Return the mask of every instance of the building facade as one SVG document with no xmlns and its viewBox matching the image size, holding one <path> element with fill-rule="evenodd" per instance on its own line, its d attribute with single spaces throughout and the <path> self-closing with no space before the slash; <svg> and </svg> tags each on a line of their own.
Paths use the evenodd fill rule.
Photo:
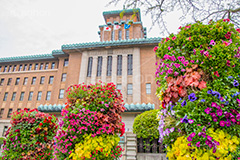
<svg viewBox="0 0 240 160">
<path fill-rule="evenodd" d="M 96 42 L 62 45 L 60 50 L 53 50 L 51 54 L 47 54 L 28 56 L 0 58 L 0 136 L 3 136 L 10 124 L 10 117 L 11 113 L 20 109 L 26 108 L 30 109 L 37 108 L 41 111 L 48 112 L 59 115 L 61 110 L 64 106 L 66 99 L 66 95 L 65 90 L 72 84 L 84 83 L 88 84 L 97 82 L 100 80 L 103 82 L 114 82 L 119 90 L 121 90 L 127 111 L 122 114 L 123 120 L 126 124 L 126 130 L 131 132 L 134 117 L 141 112 L 158 107 L 158 99 L 155 94 L 156 89 L 155 78 L 155 68 L 156 57 L 152 48 L 158 44 L 161 38 L 146 38 L 146 28 L 143 27 L 141 19 L 140 10 L 126 10 L 123 17 L 118 16 L 123 10 L 103 12 L 105 25 L 99 25 L 99 30 L 100 41 Z"/>
</svg>

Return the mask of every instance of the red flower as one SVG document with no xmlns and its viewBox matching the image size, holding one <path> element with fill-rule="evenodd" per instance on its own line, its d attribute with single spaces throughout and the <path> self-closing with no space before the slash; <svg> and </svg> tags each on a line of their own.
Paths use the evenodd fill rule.
<svg viewBox="0 0 240 160">
<path fill-rule="evenodd" d="M 218 71 L 215 71 L 214 74 L 215 75 L 218 77 L 219 77 L 219 75 Z"/>
<path fill-rule="evenodd" d="M 47 137 L 44 137 L 44 141 L 47 141 Z"/>
<path fill-rule="evenodd" d="M 40 126 L 44 125 L 42 124 L 44 123 L 39 123 Z"/>
<path fill-rule="evenodd" d="M 227 32 L 227 34 L 225 36 L 226 39 L 230 39 L 231 37 L 231 32 Z"/>
<path fill-rule="evenodd" d="M 236 31 L 240 33 L 240 28 L 237 28 Z"/>
<path fill-rule="evenodd" d="M 121 131 L 121 135 L 119 136 L 123 136 L 123 135 L 125 132 L 125 123 L 123 123 L 122 126 L 121 130 L 119 131 Z"/>
</svg>

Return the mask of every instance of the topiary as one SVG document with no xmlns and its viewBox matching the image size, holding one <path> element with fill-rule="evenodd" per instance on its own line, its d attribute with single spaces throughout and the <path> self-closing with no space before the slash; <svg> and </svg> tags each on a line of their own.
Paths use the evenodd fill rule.
<svg viewBox="0 0 240 160">
<path fill-rule="evenodd" d="M 149 110 L 151 111 L 146 111 L 139 115 L 134 119 L 133 128 L 133 134 L 134 132 L 137 136 L 137 138 L 150 138 L 150 141 L 154 140 L 152 139 L 157 139 L 159 136 L 159 132 L 157 130 L 159 121 L 157 119 L 157 115 L 159 111 L 160 110 Z"/>
</svg>

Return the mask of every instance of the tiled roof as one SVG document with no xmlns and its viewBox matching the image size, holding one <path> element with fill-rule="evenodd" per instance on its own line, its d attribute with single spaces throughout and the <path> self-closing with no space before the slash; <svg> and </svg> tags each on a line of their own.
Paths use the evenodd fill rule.
<svg viewBox="0 0 240 160">
<path fill-rule="evenodd" d="M 126 12 L 124 13 L 134 13 L 132 12 L 136 11 L 140 13 L 140 9 L 138 8 L 134 9 L 130 9 L 120 10 L 106 11 L 103 12 L 103 15 L 118 14 L 119 14 L 124 11 Z"/>
<path fill-rule="evenodd" d="M 140 103 L 135 104 L 131 103 L 133 104 L 127 104 L 127 103 L 124 105 L 126 109 L 125 113 L 126 112 L 141 112 L 154 109 L 155 107 L 155 105 L 153 104 L 147 103 L 149 104 L 142 103 L 144 104 L 138 104 Z M 56 105 L 57 104 L 51 105 L 52 104 L 48 105 L 42 105 L 38 106 L 38 110 L 44 112 L 61 112 L 61 110 L 66 106 L 64 105 L 60 105 L 62 104 Z"/>
<path fill-rule="evenodd" d="M 101 47 L 118 46 L 129 45 L 146 44 L 153 44 L 158 43 L 162 40 L 161 39 L 160 37 L 156 37 L 152 38 L 148 38 L 138 39 L 133 39 L 112 41 L 93 42 L 85 43 L 70 44 L 62 45 L 62 50 L 73 49 L 80 49 L 97 47 Z"/>
<path fill-rule="evenodd" d="M 15 62 L 22 61 L 37 60 L 41 60 L 50 59 L 54 59 L 55 57 L 51 54 L 41 54 L 37 55 L 30 55 L 24 56 L 8 57 L 0 58 L 0 62 Z"/>
</svg>

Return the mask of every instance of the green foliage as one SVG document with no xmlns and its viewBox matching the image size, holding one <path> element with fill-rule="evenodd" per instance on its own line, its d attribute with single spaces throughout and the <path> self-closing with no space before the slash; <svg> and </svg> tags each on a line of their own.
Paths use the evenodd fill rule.
<svg viewBox="0 0 240 160">
<path fill-rule="evenodd" d="M 139 138 L 151 138 L 151 140 L 156 139 L 159 137 L 159 133 L 157 129 L 158 127 L 157 112 L 158 114 L 159 110 L 149 110 L 151 111 L 146 111 L 136 117 L 134 121 L 133 127 L 133 131 L 137 136 Z"/>
<path fill-rule="evenodd" d="M 0 147 L 2 145 L 5 139 L 4 137 L 0 137 Z"/>
</svg>

